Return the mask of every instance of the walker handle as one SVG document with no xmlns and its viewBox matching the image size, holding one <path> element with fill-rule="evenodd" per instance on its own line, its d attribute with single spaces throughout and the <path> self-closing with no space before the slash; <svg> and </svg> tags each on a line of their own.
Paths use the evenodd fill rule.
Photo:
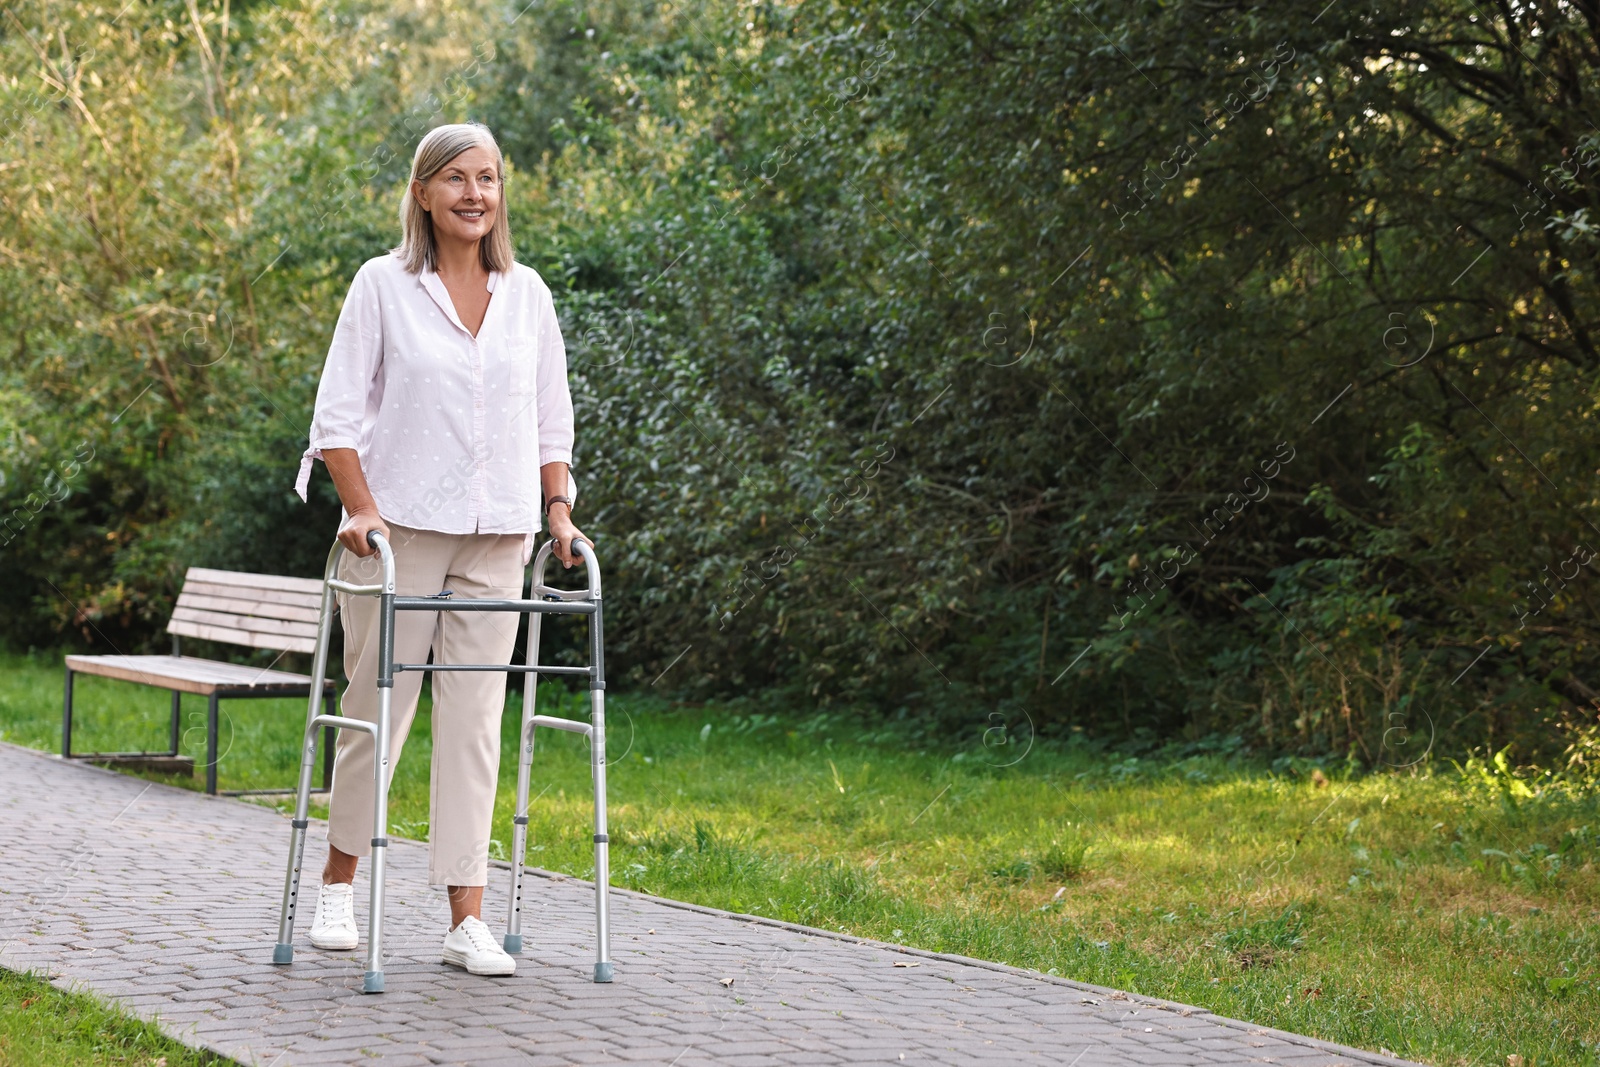
<svg viewBox="0 0 1600 1067">
<path fill-rule="evenodd" d="M 535 597 L 553 597 L 564 600 L 597 600 L 601 594 L 601 585 L 598 561 L 591 542 L 587 537 L 579 536 L 572 539 L 570 544 L 573 554 L 580 557 L 588 579 L 586 590 L 558 590 L 545 583 L 545 569 L 553 554 L 557 539 L 549 538 L 541 544 L 532 561 L 533 575 L 531 594 Z"/>
<path fill-rule="evenodd" d="M 386 594 L 393 594 L 396 590 L 395 557 L 388 540 L 376 530 L 368 530 L 366 541 L 379 555 L 383 571 L 382 591 Z"/>
</svg>

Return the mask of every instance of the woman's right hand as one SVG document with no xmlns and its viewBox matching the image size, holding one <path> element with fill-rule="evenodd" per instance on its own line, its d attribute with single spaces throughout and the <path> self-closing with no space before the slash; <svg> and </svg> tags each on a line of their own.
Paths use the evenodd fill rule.
<svg viewBox="0 0 1600 1067">
<path fill-rule="evenodd" d="M 373 555 L 376 550 L 368 544 L 367 537 L 369 532 L 376 531 L 387 540 L 391 539 L 390 530 L 375 509 L 361 509 L 351 514 L 338 533 L 338 540 L 346 549 L 361 557 Z"/>
</svg>

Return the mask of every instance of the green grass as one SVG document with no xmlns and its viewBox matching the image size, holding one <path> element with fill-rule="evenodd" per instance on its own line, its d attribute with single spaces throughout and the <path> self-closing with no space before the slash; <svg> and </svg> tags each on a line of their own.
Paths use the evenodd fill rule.
<svg viewBox="0 0 1600 1067">
<path fill-rule="evenodd" d="M 205 1067 L 232 1064 L 231 1060 L 192 1050 L 161 1034 L 159 1030 L 89 996 L 61 991 L 39 977 L 0 970 L 0 1064 L 33 1067 Z"/>
<path fill-rule="evenodd" d="M 1531 790 L 1495 769 L 1322 778 L 1207 755 L 1166 762 L 1035 744 L 1020 760 L 975 723 L 969 746 L 935 750 L 889 734 L 863 737 L 859 718 L 738 714 L 727 708 L 686 708 L 620 692 L 608 698 L 612 867 L 617 884 L 694 902 L 992 960 L 1204 1006 L 1222 1014 L 1441 1065 L 1502 1064 L 1514 1053 L 1529 1067 L 1600 1063 L 1600 923 L 1600 805 L 1591 794 Z M 530 829 L 530 863 L 584 877 L 592 874 L 586 741 L 572 734 L 540 731 Z M 230 711 L 221 769 L 224 788 L 284 784 L 291 778 L 303 704 L 250 702 Z M 60 672 L 55 657 L 0 659 L 0 737 L 46 749 L 58 745 Z M 166 695 L 97 679 L 82 681 L 85 742 L 123 748 L 160 744 L 168 709 Z M 391 793 L 393 833 L 426 837 L 429 727 L 423 708 Z M 496 856 L 510 839 L 516 700 L 506 718 Z M 549 684 L 541 688 L 541 711 L 581 717 L 587 702 Z"/>
</svg>

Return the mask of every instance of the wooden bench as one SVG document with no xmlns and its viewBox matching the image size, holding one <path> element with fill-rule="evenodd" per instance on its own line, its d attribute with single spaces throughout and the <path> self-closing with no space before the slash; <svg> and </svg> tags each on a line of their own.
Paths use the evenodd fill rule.
<svg viewBox="0 0 1600 1067">
<path fill-rule="evenodd" d="M 224 698 L 310 697 L 310 676 L 181 655 L 179 639 L 189 637 L 286 652 L 314 652 L 323 587 L 321 580 L 190 567 L 168 626 L 173 650 L 172 655 L 67 655 L 66 660 L 62 745 L 63 758 L 193 774 L 193 760 L 181 754 L 181 696 L 186 693 L 208 696 L 206 792 L 216 795 L 219 703 Z M 72 753 L 74 676 L 81 673 L 171 689 L 170 752 Z M 329 728 L 324 739 L 323 790 L 331 786 L 334 730 Z M 336 690 L 333 680 L 325 679 L 323 690 L 326 714 L 336 714 Z M 228 790 L 227 795 L 246 793 L 293 793 L 294 789 Z"/>
</svg>

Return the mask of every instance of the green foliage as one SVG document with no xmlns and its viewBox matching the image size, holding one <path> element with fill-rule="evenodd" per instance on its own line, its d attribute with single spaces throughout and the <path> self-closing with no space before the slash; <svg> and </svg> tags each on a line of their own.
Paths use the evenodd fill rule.
<svg viewBox="0 0 1600 1067">
<path fill-rule="evenodd" d="M 22 117 L 5 146 L 0 451 L 7 641 L 151 647 L 188 564 L 316 573 L 338 509 L 320 469 L 311 508 L 289 495 L 329 331 L 354 268 L 389 245 L 409 152 L 429 125 L 475 117 L 499 131 L 511 165 L 507 196 L 519 251 L 557 290 L 579 418 L 580 525 L 597 540 L 617 613 L 607 636 L 618 679 L 696 699 L 745 693 L 968 736 L 1033 736 L 1238 737 L 1248 747 L 1396 769 L 1509 745 L 1517 763 L 1584 761 L 1595 722 L 1592 526 L 1600 137 L 1587 124 L 1598 62 L 1588 28 L 1574 8 L 1403 3 L 1378 11 L 1075 2 L 745 6 L 719 1 L 694 7 L 556 3 L 489 18 L 470 5 L 204 8 L 196 21 L 138 7 L 113 23 L 85 7 L 19 6 L 0 101 Z"/>
</svg>

